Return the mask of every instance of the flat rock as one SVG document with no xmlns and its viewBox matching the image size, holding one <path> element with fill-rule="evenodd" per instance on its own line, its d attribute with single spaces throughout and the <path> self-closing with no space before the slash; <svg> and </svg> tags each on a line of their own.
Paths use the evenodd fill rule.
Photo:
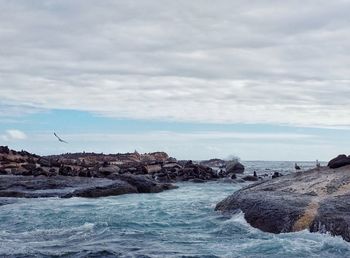
<svg viewBox="0 0 350 258">
<path fill-rule="evenodd" d="M 52 177 L 38 176 L 39 177 L 26 176 L 0 175 L 0 197 L 38 198 L 47 197 L 62 197 L 66 198 L 75 196 L 80 197 L 99 197 L 131 193 L 158 192 L 172 188 L 172 185 L 167 184 L 165 185 L 152 182 L 147 178 L 143 178 L 140 176 L 132 181 L 127 175 L 122 179 L 92 178 L 61 176 L 54 176 Z"/>
<path fill-rule="evenodd" d="M 236 192 L 216 205 L 217 210 L 227 213 L 234 213 L 242 209 L 247 222 L 251 225 L 264 231 L 273 233 L 292 232 L 307 229 L 312 232 L 330 233 L 334 235 L 342 236 L 346 241 L 350 241 L 350 165 L 336 169 L 324 168 L 315 169 L 304 172 L 299 172 L 270 180 L 256 183 L 248 186 Z"/>
</svg>

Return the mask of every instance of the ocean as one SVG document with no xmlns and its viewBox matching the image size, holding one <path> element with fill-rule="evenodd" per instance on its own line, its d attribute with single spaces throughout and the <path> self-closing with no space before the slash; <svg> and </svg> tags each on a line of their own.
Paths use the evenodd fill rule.
<svg viewBox="0 0 350 258">
<path fill-rule="evenodd" d="M 12 204 L 0 206 L 0 257 L 350 257 L 350 244 L 337 237 L 304 231 L 295 233 L 275 234 L 266 233 L 254 228 L 247 224 L 242 213 L 231 216 L 225 216 L 213 210 L 218 202 L 247 184 L 234 184 L 218 182 L 210 182 L 201 184 L 189 183 L 178 183 L 179 189 L 152 194 L 132 194 L 94 199 L 79 198 L 63 199 L 52 198 L 42 199 L 20 199 Z M 276 171 L 286 174 L 294 172 L 294 162 L 280 162 L 250 161 L 242 162 L 246 167 L 246 173 L 270 174 Z M 304 169 L 315 167 L 315 162 L 297 162 Z"/>
</svg>

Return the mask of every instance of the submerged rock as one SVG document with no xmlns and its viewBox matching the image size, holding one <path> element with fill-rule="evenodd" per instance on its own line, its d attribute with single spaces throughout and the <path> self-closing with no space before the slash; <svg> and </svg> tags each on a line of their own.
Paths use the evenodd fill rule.
<svg viewBox="0 0 350 258">
<path fill-rule="evenodd" d="M 350 165 L 336 169 L 324 168 L 315 169 L 304 172 L 299 172 L 276 178 L 272 180 L 259 182 L 241 189 L 217 204 L 216 209 L 226 213 L 232 213 L 242 210 L 247 221 L 251 225 L 264 231 L 273 233 L 292 232 L 307 229 L 312 232 L 329 232 L 333 235 L 338 235 L 343 237 L 346 241 L 350 241 Z"/>
</svg>

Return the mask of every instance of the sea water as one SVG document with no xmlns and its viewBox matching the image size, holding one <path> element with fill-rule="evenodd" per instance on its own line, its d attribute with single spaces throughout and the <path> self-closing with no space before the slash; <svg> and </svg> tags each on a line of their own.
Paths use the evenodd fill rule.
<svg viewBox="0 0 350 258">
<path fill-rule="evenodd" d="M 119 257 L 350 257 L 350 244 L 337 237 L 304 231 L 295 233 L 277 234 L 266 233 L 254 228 L 247 224 L 242 213 L 238 213 L 232 216 L 225 216 L 214 210 L 216 203 L 246 185 L 214 182 L 200 184 L 190 183 L 178 183 L 178 189 L 152 194 L 132 194 L 94 199 L 79 198 L 63 199 L 52 198 L 44 199 L 20 199 L 12 204 L 0 206 L 0 257 Z M 294 163 L 245 162 L 247 173 L 255 170 L 260 173 L 276 169 L 283 169 L 284 173 L 292 172 Z M 314 163 L 307 163 L 310 167 Z"/>
</svg>

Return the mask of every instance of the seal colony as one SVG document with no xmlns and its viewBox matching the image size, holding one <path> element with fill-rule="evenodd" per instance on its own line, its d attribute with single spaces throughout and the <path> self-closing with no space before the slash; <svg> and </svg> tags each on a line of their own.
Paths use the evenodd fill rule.
<svg viewBox="0 0 350 258">
<path fill-rule="evenodd" d="M 24 151 L 11 150 L 6 146 L 0 146 L 0 197 L 4 198 L 15 197 L 35 198 L 42 197 L 60 197 L 65 198 L 77 196 L 84 197 L 99 197 L 132 193 L 152 193 L 177 188 L 170 183 L 181 181 L 203 182 L 227 178 L 236 177 L 236 173 L 243 174 L 244 166 L 237 161 L 228 163 L 228 169 L 216 171 L 208 166 L 195 163 L 191 161 L 178 161 L 163 152 L 158 152 L 143 154 L 137 152 L 122 154 L 82 153 L 71 153 L 49 156 L 40 156 Z M 0 204 L 6 204 L 9 200 L 1 199 Z M 225 161 L 221 161 L 221 165 L 225 166 Z"/>
</svg>

